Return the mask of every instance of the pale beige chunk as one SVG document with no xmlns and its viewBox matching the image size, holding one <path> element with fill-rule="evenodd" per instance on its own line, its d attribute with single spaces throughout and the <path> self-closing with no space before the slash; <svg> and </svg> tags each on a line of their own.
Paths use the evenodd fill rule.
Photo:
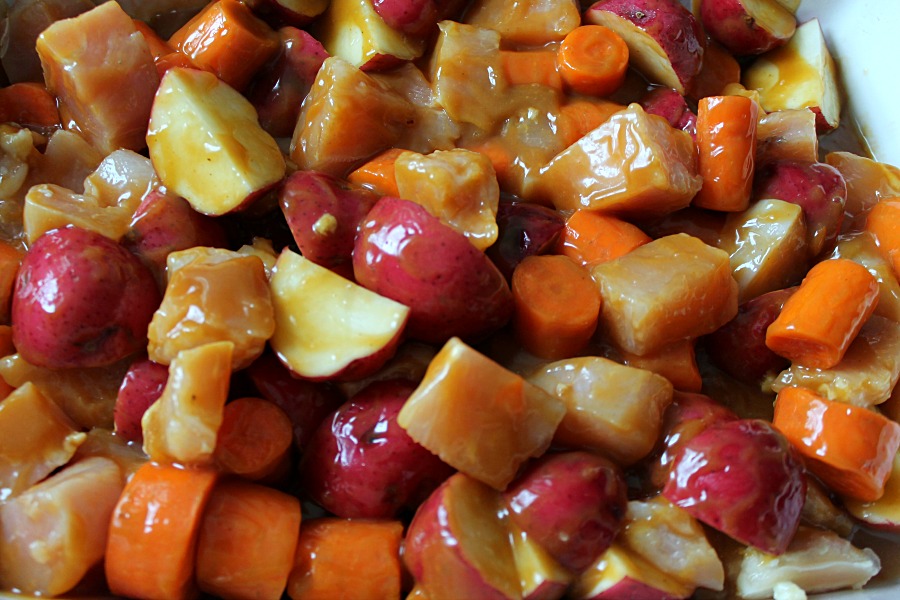
<svg viewBox="0 0 900 600">
<path fill-rule="evenodd" d="M 647 114 L 638 104 L 632 104 L 619 112 L 552 159 L 542 171 L 538 185 L 539 196 L 551 202 L 560 210 L 592 209 L 627 216 L 649 216 L 666 214 L 688 206 L 703 182 L 697 171 L 697 160 L 693 141 L 688 133 L 673 128 L 661 117 Z"/>
<path fill-rule="evenodd" d="M 643 355 L 679 340 L 695 338 L 716 330 L 737 314 L 738 286 L 732 275 L 728 254 L 686 234 L 675 234 L 652 241 L 615 260 L 599 264 L 592 269 L 592 276 L 600 287 L 602 296 L 601 327 L 618 346 L 634 354 Z"/>
<path fill-rule="evenodd" d="M 74 18 L 58 21 L 49 27 L 39 36 L 36 46 L 41 62 L 47 87 L 57 96 L 63 124 L 68 128 L 77 130 L 105 155 L 120 148 L 140 150 L 146 146 L 145 137 L 151 108 L 159 79 L 152 55 L 144 37 L 136 28 L 132 20 L 116 2 L 106 2 Z"/>
<path fill-rule="evenodd" d="M 565 407 L 565 414 L 555 434 L 554 440 L 561 445 L 602 451 L 624 465 L 633 464 L 645 456 L 653 449 L 660 431 L 663 414 L 673 398 L 673 386 L 667 379 L 650 371 L 622 365 L 607 359 L 598 357 L 581 357 L 548 364 L 538 369 L 528 377 L 528 381 L 560 400 Z"/>
<path fill-rule="evenodd" d="M 847 152 L 831 152 L 825 156 L 826 163 L 836 168 L 846 180 L 848 190 L 844 220 L 842 226 L 842 234 L 864 230 L 868 213 L 874 205 L 883 198 L 900 196 L 900 168 Z"/>
<path fill-rule="evenodd" d="M 561 40 L 570 32 L 582 23 L 578 3 L 573 0 L 534 0 L 527 2 L 511 2 L 507 0 L 483 0 L 472 5 L 465 15 L 465 21 L 469 24 L 497 31 L 505 43 L 538 46 Z"/>
</svg>

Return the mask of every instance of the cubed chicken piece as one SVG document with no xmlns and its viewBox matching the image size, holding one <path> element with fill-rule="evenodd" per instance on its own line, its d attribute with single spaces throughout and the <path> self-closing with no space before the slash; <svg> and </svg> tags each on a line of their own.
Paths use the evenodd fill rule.
<svg viewBox="0 0 900 600">
<path fill-rule="evenodd" d="M 465 21 L 469 24 L 494 30 L 498 32 L 505 43 L 514 45 L 539 46 L 562 40 L 565 35 L 581 24 L 581 16 L 578 3 L 574 0 L 541 0 L 529 2 L 512 2 L 508 0 L 485 0 L 473 4 L 466 14 Z"/>
<path fill-rule="evenodd" d="M 643 355 L 679 340 L 695 338 L 716 330 L 737 315 L 738 285 L 732 276 L 728 254 L 686 234 L 675 234 L 652 241 L 615 260 L 596 265 L 591 273 L 600 288 L 603 301 L 601 326 L 617 345 L 631 353 Z"/>
<path fill-rule="evenodd" d="M 650 216 L 667 214 L 687 206 L 702 185 L 702 178 L 698 175 L 696 155 L 693 140 L 688 133 L 671 127 L 664 118 L 646 113 L 638 104 L 631 104 L 625 109 L 613 115 L 602 124 L 555 157 L 542 169 L 537 191 L 539 196 L 551 202 L 560 210 L 592 209 L 627 216 Z"/>
<path fill-rule="evenodd" d="M 720 248 L 729 253 L 733 275 L 739 286 L 739 303 L 744 302 L 768 292 L 798 284 L 807 270 L 807 231 L 802 209 L 798 204 L 772 199 L 765 199 L 754 203 L 747 210 L 729 215 L 722 232 Z"/>
<path fill-rule="evenodd" d="M 499 200 L 499 187 L 492 164 L 485 155 L 462 149 L 438 151 L 428 155 L 406 152 L 399 155 L 395 163 L 395 174 L 400 197 L 411 200 L 423 206 L 432 214 L 467 237 L 478 249 L 484 250 L 496 241 L 498 233 L 496 218 Z"/>
<path fill-rule="evenodd" d="M 460 471 L 499 490 L 505 489 L 526 459 L 545 453 L 566 410 L 560 400 L 492 361 L 456 338 L 451 338 L 432 361 L 422 382 L 405 404 L 396 420 L 414 440 Z"/>
<path fill-rule="evenodd" d="M 85 438 L 85 434 L 78 431 L 76 426 L 59 407 L 40 392 L 36 386 L 30 383 L 25 383 L 0 402 L 0 501 L 16 495 L 42 479 L 57 468 L 67 463 Z"/>
<path fill-rule="evenodd" d="M 597 357 L 581 357 L 549 363 L 528 376 L 528 381 L 560 400 L 565 407 L 565 414 L 553 438 L 561 445 L 596 450 L 607 454 L 621 464 L 630 465 L 644 457 L 653 449 L 660 431 L 663 414 L 673 398 L 673 386 L 667 379 L 650 371 L 618 364 L 608 359 Z"/>
<path fill-rule="evenodd" d="M 180 352 L 170 364 L 168 381 L 160 398 L 146 410 L 142 419 L 143 447 L 149 457 L 158 462 L 191 465 L 211 465 L 219 428 L 221 425 L 230 382 L 233 344 L 226 341 L 207 344 Z"/>
<path fill-rule="evenodd" d="M 330 57 L 324 61 L 310 92 L 304 101 L 291 144 L 291 158 L 301 169 L 318 171 L 337 176 L 343 176 L 362 161 L 390 147 L 409 129 L 416 125 L 416 108 L 397 92 L 340 58 Z"/>
<path fill-rule="evenodd" d="M 778 391 L 785 387 L 796 386 L 808 388 L 827 399 L 869 408 L 886 401 L 900 378 L 900 323 L 878 316 L 872 316 L 851 344 L 840 363 L 829 369 L 806 367 L 795 363 L 776 378 L 772 385 L 773 391 Z"/>
<path fill-rule="evenodd" d="M 149 344 L 148 353 L 152 361 L 165 365 L 169 364 L 179 352 L 213 342 L 228 341 L 234 344 L 232 359 L 234 370 L 246 367 L 261 354 L 267 341 L 275 330 L 274 309 L 265 268 L 260 258 L 223 249 L 196 247 L 186 250 L 170 253 L 167 263 L 168 282 L 162 303 L 155 313 L 148 329 Z"/>
<path fill-rule="evenodd" d="M 430 79 L 433 83 L 437 103 L 444 108 L 449 116 L 458 123 L 468 123 L 486 131 L 491 131 L 502 119 L 508 109 L 506 103 L 497 99 L 503 98 L 507 88 L 501 64 L 500 49 L 500 34 L 491 30 L 449 21 L 439 23 L 440 33 L 436 43 L 430 68 Z"/>
<path fill-rule="evenodd" d="M 39 36 L 36 44 L 47 86 L 58 98 L 62 122 L 77 130 L 105 155 L 121 148 L 139 151 L 146 146 L 145 136 L 151 108 L 159 79 L 152 55 L 143 35 L 137 30 L 132 20 L 116 2 L 106 2 L 79 16 L 54 23 Z"/>
<path fill-rule="evenodd" d="M 124 485 L 124 479 L 120 469 L 113 460 L 94 456 L 73 464 L 6 503 L 0 504 L 0 588 L 21 590 L 26 593 L 54 596 L 72 590 L 90 569 L 103 559 L 110 519 Z"/>
</svg>

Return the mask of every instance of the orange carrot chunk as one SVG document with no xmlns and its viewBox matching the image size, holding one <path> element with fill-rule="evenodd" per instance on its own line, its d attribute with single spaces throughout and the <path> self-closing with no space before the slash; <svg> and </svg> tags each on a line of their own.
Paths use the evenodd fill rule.
<svg viewBox="0 0 900 600">
<path fill-rule="evenodd" d="M 567 219 L 565 229 L 558 243 L 557 251 L 583 266 L 590 266 L 618 258 L 653 239 L 636 226 L 613 216 L 587 210 L 577 210 Z"/>
<path fill-rule="evenodd" d="M 43 84 L 28 82 L 20 82 L 0 89 L 0 123 L 12 122 L 24 127 L 41 128 L 54 128 L 60 126 L 60 119 L 56 99 Z"/>
<path fill-rule="evenodd" d="M 514 270 L 512 278 L 512 289 L 515 306 L 513 326 L 518 339 L 529 352 L 539 357 L 552 360 L 575 356 L 590 339 L 596 329 L 601 305 L 601 298 L 599 290 L 587 271 L 567 257 L 556 255 L 527 256 Z"/>
<path fill-rule="evenodd" d="M 569 32 L 561 43 L 557 53 L 557 62 L 560 74 L 570 90 L 579 94 L 595 96 L 606 96 L 613 93 L 623 84 L 628 67 L 629 55 L 628 47 L 622 37 L 613 30 L 600 25 L 582 25 Z"/>
<path fill-rule="evenodd" d="M 369 188 L 382 195 L 399 197 L 399 193 L 395 173 L 395 163 L 400 154 L 406 150 L 399 148 L 391 148 L 378 155 L 349 174 L 348 182 Z"/>
<path fill-rule="evenodd" d="M 199 534 L 196 575 L 199 588 L 204 592 L 226 599 L 241 600 L 279 600 L 284 592 L 293 563 L 301 526 L 301 507 L 298 499 L 275 489 L 252 483 L 235 480 L 222 482 L 214 488 L 205 511 Z"/>
<path fill-rule="evenodd" d="M 866 268 L 848 259 L 837 258 L 823 261 L 817 264 L 810 270 L 795 294 L 787 300 L 780 314 L 768 328 L 766 334 L 766 344 L 773 352 L 803 366 L 822 369 L 832 368 L 840 362 L 852 341 L 876 307 L 879 293 L 879 282 Z"/>
<path fill-rule="evenodd" d="M 683 340 L 668 345 L 649 354 L 641 356 L 621 350 L 623 362 L 627 365 L 647 370 L 667 378 L 673 385 L 676 390 L 683 392 L 700 392 L 703 384 L 696 357 L 694 340 Z"/>
<path fill-rule="evenodd" d="M 252 480 L 275 480 L 287 470 L 293 437 L 292 423 L 284 410 L 273 403 L 260 398 L 244 397 L 236 399 L 225 405 L 222 422 L 218 431 L 214 456 L 215 463 L 225 471 Z"/>
<path fill-rule="evenodd" d="M 197 591 L 194 575 L 197 540 L 202 514 L 216 478 L 215 472 L 204 470 L 193 470 L 147 462 L 137 470 L 127 484 L 113 512 L 106 549 L 105 570 L 110 591 L 115 595 L 135 598 L 176 600 L 194 597 Z"/>
<path fill-rule="evenodd" d="M 356 600 L 380 600 L 400 597 L 401 583 L 400 545 L 403 530 L 402 523 L 394 521 L 343 520 L 332 517 L 303 523 L 294 566 L 288 585 L 288 595 L 294 600 L 332 600 L 338 598 L 352 598 Z"/>
<path fill-rule="evenodd" d="M 712 96 L 701 99 L 698 105 L 696 128 L 696 139 L 699 156 L 699 172 L 703 179 L 703 185 L 693 200 L 694 206 L 714 210 L 736 212 L 745 210 L 749 205 L 755 168 L 755 159 L 757 138 L 758 106 L 753 100 L 742 96 Z"/>
<path fill-rule="evenodd" d="M 557 67 L 557 56 L 555 52 L 545 50 L 511 51 L 502 50 L 500 56 L 504 75 L 507 83 L 511 85 L 536 84 L 546 86 L 558 90 L 563 90 L 563 82 Z"/>
<path fill-rule="evenodd" d="M 895 274 L 900 278 L 900 197 L 888 197 L 880 200 L 868 214 L 866 228 L 876 240 L 879 251 L 885 259 L 891 264 Z"/>
<path fill-rule="evenodd" d="M 209 5 L 169 38 L 169 44 L 187 56 L 197 67 L 212 71 L 222 80 L 238 90 L 245 88 L 256 71 L 277 53 L 280 47 L 278 35 L 266 23 L 254 16 L 250 8 L 237 0 L 218 0 Z"/>
<path fill-rule="evenodd" d="M 894 458 L 900 448 L 900 425 L 869 409 L 828 400 L 805 388 L 787 386 L 779 392 L 776 399 L 773 423 L 804 456 L 807 467 L 837 493 L 866 502 L 878 500 L 884 494 L 884 486 L 891 472 Z"/>
<path fill-rule="evenodd" d="M 22 252 L 13 246 L 0 240 L 0 322 L 9 322 L 11 302 L 14 284 L 23 256 Z"/>
</svg>

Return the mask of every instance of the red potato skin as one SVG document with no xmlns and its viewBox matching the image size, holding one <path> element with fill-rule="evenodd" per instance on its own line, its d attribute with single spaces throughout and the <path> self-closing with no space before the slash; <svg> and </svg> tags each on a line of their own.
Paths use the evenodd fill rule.
<svg viewBox="0 0 900 600">
<path fill-rule="evenodd" d="M 688 511 L 693 517 L 743 543 L 775 555 L 784 553 L 797 529 L 805 500 L 807 483 L 802 459 L 787 439 L 768 422 L 757 419 L 738 419 L 712 425 L 688 441 L 674 458 L 672 469 L 662 493 L 672 503 Z"/>
<path fill-rule="evenodd" d="M 586 452 L 570 452 L 546 456 L 538 460 L 522 473 L 504 494 L 513 521 L 564 567 L 574 572 L 582 571 L 592 564 L 610 545 L 620 529 L 627 507 L 627 487 L 619 468 L 608 459 Z"/>
<path fill-rule="evenodd" d="M 372 0 L 372 4 L 376 12 L 385 22 L 391 28 L 413 36 L 424 36 L 434 29 L 441 17 L 438 3 L 434 0 Z"/>
<path fill-rule="evenodd" d="M 788 39 L 780 39 L 758 25 L 742 4 L 741 0 L 700 0 L 699 13 L 702 25 L 710 37 L 725 47 L 736 56 L 758 55 L 777 47 L 785 44 Z"/>
<path fill-rule="evenodd" d="M 559 238 L 565 228 L 565 221 L 559 212 L 540 205 L 520 202 L 500 202 L 496 218 L 499 232 L 497 240 L 485 252 L 509 282 L 516 266 L 528 256 L 548 253 L 554 249 Z"/>
<path fill-rule="evenodd" d="M 121 245 L 97 233 L 74 226 L 50 231 L 38 238 L 26 254 L 17 275 L 12 302 L 12 331 L 15 346 L 24 359 L 34 365 L 50 368 L 100 367 L 110 365 L 146 347 L 148 325 L 161 300 L 156 282 L 148 269 Z"/>
<path fill-rule="evenodd" d="M 796 286 L 767 293 L 752 299 L 740 305 L 736 317 L 721 328 L 704 338 L 708 354 L 715 365 L 736 379 L 751 384 L 758 384 L 767 374 L 779 372 L 790 365 L 790 361 L 776 354 L 765 345 L 766 330 L 780 313 L 785 301 L 797 290 Z"/>
<path fill-rule="evenodd" d="M 673 89 L 664 87 L 655 87 L 642 97 L 639 103 L 648 114 L 654 114 L 665 118 L 673 128 L 684 130 L 693 137 L 696 135 L 696 114 L 690 110 L 683 96 Z"/>
<path fill-rule="evenodd" d="M 310 90 L 318 71 L 328 54 L 320 42 L 307 32 L 293 27 L 282 27 L 278 32 L 281 47 L 281 51 L 277 58 L 262 69 L 247 96 L 256 109 L 258 114 L 260 125 L 273 137 L 290 137 L 296 125 L 302 102 Z"/>
<path fill-rule="evenodd" d="M 126 373 L 118 392 L 114 409 L 114 415 L 115 433 L 130 442 L 142 443 L 143 439 L 141 420 L 145 411 L 160 397 L 168 380 L 168 367 L 146 359 L 136 361 L 131 365 Z"/>
<path fill-rule="evenodd" d="M 164 287 L 166 262 L 169 253 L 198 246 L 219 247 L 226 247 L 227 241 L 225 231 L 215 219 L 196 212 L 184 198 L 155 189 L 148 193 L 136 210 L 129 230 L 122 242 L 128 250 L 137 255 L 148 265 L 162 287 Z"/>
<path fill-rule="evenodd" d="M 325 418 L 346 401 L 332 386 L 326 383 L 314 382 L 293 377 L 290 371 L 272 353 L 265 353 L 247 368 L 247 373 L 261 396 L 279 406 L 288 416 L 292 423 L 295 447 L 301 452 L 306 448 L 315 431 Z"/>
<path fill-rule="evenodd" d="M 821 256 L 834 248 L 843 222 L 844 208 L 848 193 L 846 181 L 837 169 L 825 163 L 803 163 L 785 160 L 768 162 L 760 167 L 755 175 L 753 195 L 754 199 L 773 198 L 797 204 L 802 208 L 807 222 L 810 256 Z"/>
<path fill-rule="evenodd" d="M 675 391 L 672 403 L 667 407 L 664 415 L 660 438 L 660 446 L 648 462 L 649 480 L 655 491 L 661 489 L 668 479 L 674 458 L 685 444 L 705 429 L 713 424 L 739 419 L 735 413 L 704 394 Z"/>
<path fill-rule="evenodd" d="M 372 383 L 322 422 L 314 434 L 302 459 L 300 471 L 303 488 L 312 499 L 332 513 L 343 518 L 394 518 L 402 509 L 414 509 L 439 485 L 453 473 L 453 469 L 414 441 L 396 422 L 396 416 L 416 386 L 413 382 L 395 380 Z"/>
<path fill-rule="evenodd" d="M 332 269 L 350 264 L 357 234 L 360 224 L 380 197 L 364 188 L 356 188 L 332 176 L 312 171 L 297 171 L 286 179 L 279 194 L 279 202 L 295 241 L 302 255 L 316 264 Z M 322 227 L 323 219 L 333 223 L 333 227 Z"/>
<path fill-rule="evenodd" d="M 642 30 L 656 41 L 666 54 L 681 84 L 686 89 L 690 89 L 702 66 L 706 36 L 697 20 L 678 0 L 641 0 L 637 3 L 633 0 L 600 0 L 592 5 L 585 13 L 584 21 L 591 22 L 590 12 L 597 10 L 604 10 L 623 18 Z"/>
<path fill-rule="evenodd" d="M 507 323 L 512 313 L 513 304 L 511 291 L 504 277 L 485 254 L 479 251 L 461 234 L 442 223 L 419 205 L 409 201 L 385 196 L 376 203 L 363 222 L 353 252 L 353 269 L 357 282 L 375 292 L 409 306 L 411 310 L 406 330 L 408 337 L 429 343 L 439 344 L 454 336 L 470 341 L 480 339 L 495 331 Z"/>
</svg>

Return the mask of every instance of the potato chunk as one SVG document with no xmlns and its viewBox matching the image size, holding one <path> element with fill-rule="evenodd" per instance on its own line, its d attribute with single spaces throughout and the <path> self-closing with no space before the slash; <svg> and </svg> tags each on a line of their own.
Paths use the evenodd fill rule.
<svg viewBox="0 0 900 600">
<path fill-rule="evenodd" d="M 601 357 L 581 357 L 547 364 L 530 375 L 528 381 L 562 401 L 566 412 L 553 439 L 564 445 L 601 451 L 625 466 L 633 464 L 651 451 L 659 434 L 663 415 L 673 396 L 673 386 L 667 379 L 650 371 L 622 365 Z"/>
<path fill-rule="evenodd" d="M 666 214 L 687 206 L 703 183 L 698 174 L 694 145 L 689 133 L 672 128 L 662 117 L 647 114 L 638 104 L 631 104 L 552 159 L 542 171 L 538 185 L 538 195 L 550 201 L 560 210 L 592 209 L 624 215 L 645 216 Z"/>
<path fill-rule="evenodd" d="M 513 45 L 539 46 L 564 39 L 565 35 L 581 24 L 581 17 L 578 3 L 571 0 L 542 0 L 526 2 L 511 2 L 507 0 L 484 0 L 472 4 L 465 17 L 467 23 L 497 31 L 504 42 Z"/>
<path fill-rule="evenodd" d="M 160 80 L 147 43 L 130 18 L 116 2 L 107 2 L 74 18 L 58 21 L 46 29 L 39 37 L 36 45 L 47 86 L 58 98 L 61 121 L 82 134 L 105 155 L 120 148 L 138 151 L 146 146 L 145 138 L 151 107 Z"/>
<path fill-rule="evenodd" d="M 733 279 L 728 254 L 686 234 L 677 234 L 654 240 L 615 260 L 599 264 L 592 269 L 592 275 L 600 287 L 603 300 L 601 323 L 607 333 L 618 346 L 633 354 L 644 355 L 675 341 L 695 338 L 718 329 L 737 314 L 738 283 Z"/>
</svg>

